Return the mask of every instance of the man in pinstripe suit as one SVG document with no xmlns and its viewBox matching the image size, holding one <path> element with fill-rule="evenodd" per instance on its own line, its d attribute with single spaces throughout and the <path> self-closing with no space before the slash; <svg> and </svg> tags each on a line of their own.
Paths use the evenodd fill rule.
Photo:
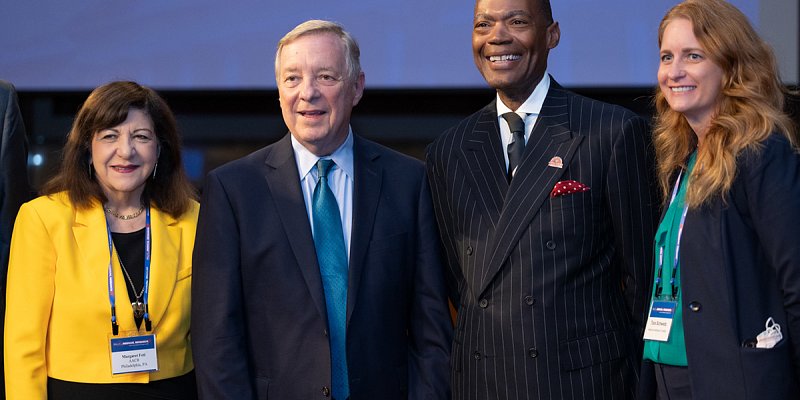
<svg viewBox="0 0 800 400">
<path fill-rule="evenodd" d="M 497 99 L 444 133 L 428 148 L 427 165 L 436 214 L 447 257 L 450 296 L 458 312 L 451 363 L 453 399 L 632 399 L 637 379 L 642 332 L 651 281 L 652 244 L 658 203 L 654 191 L 650 138 L 646 121 L 626 109 L 586 98 L 565 90 L 546 73 L 548 51 L 558 44 L 560 33 L 558 23 L 553 21 L 548 0 L 476 0 L 472 46 L 476 65 L 488 83 L 497 90 Z M 509 171 L 509 151 L 518 144 L 503 114 L 514 111 L 524 123 L 524 149 L 515 171 Z"/>
</svg>

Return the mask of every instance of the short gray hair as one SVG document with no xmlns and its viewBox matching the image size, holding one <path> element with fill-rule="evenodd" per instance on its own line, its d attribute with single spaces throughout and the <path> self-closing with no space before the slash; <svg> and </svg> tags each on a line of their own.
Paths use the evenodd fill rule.
<svg viewBox="0 0 800 400">
<path fill-rule="evenodd" d="M 360 58 L 360 50 L 357 42 L 344 28 L 341 24 L 334 22 L 322 20 L 308 20 L 298 25 L 279 40 L 275 57 L 275 74 L 277 80 L 280 67 L 280 54 L 284 46 L 289 44 L 300 37 L 312 34 L 331 33 L 340 38 L 344 46 L 345 52 L 345 57 L 348 79 L 354 83 L 361 73 Z"/>
</svg>

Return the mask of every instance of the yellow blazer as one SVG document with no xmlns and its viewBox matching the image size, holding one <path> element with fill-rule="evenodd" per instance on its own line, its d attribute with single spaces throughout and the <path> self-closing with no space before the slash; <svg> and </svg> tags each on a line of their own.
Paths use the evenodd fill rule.
<svg viewBox="0 0 800 400">
<path fill-rule="evenodd" d="M 190 326 L 192 255 L 199 205 L 193 201 L 190 210 L 178 220 L 156 209 L 151 210 L 152 249 L 149 308 L 156 340 L 159 368 L 158 372 L 111 375 L 109 341 L 112 336 L 107 280 L 109 254 L 105 216 L 99 201 L 89 210 L 75 210 L 65 192 L 50 196 L 43 196 L 22 205 L 17 217 L 12 238 L 7 285 L 7 303 L 4 338 L 6 395 L 9 400 L 45 399 L 47 377 L 76 382 L 101 383 L 143 383 L 182 375 L 193 369 L 189 330 Z M 116 295 L 116 307 L 120 333 L 137 331 L 128 297 L 126 281 L 116 257 L 112 257 Z"/>
</svg>

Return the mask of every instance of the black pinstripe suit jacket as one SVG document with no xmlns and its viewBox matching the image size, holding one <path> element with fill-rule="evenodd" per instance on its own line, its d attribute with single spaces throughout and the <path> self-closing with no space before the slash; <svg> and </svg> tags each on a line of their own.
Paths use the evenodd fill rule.
<svg viewBox="0 0 800 400">
<path fill-rule="evenodd" d="M 427 165 L 436 215 L 448 261 L 449 291 L 458 311 L 451 364 L 454 399 L 620 399 L 634 397 L 639 362 L 641 331 L 645 317 L 652 274 L 652 244 L 657 212 L 650 137 L 646 121 L 625 109 L 570 93 L 553 81 L 527 145 L 520 168 L 510 186 L 507 180 L 494 101 L 446 132 L 428 148 Z M 550 193 L 557 181 L 578 180 L 591 188 L 587 192 L 551 198 Z M 556 156 L 563 160 L 563 169 L 547 165 Z"/>
</svg>

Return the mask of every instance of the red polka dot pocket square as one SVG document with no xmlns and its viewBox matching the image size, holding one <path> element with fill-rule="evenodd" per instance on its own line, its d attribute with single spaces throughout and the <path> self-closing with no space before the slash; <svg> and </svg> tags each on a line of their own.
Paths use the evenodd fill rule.
<svg viewBox="0 0 800 400">
<path fill-rule="evenodd" d="M 583 183 L 573 180 L 564 180 L 556 183 L 549 196 L 553 198 L 560 196 L 589 191 L 591 189 Z"/>
</svg>

